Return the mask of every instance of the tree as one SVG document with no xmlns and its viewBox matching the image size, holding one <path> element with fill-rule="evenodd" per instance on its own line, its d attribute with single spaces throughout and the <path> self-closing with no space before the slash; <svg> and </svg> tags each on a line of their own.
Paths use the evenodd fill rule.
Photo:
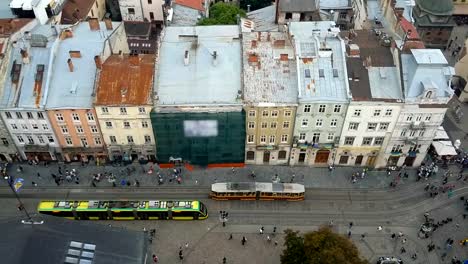
<svg viewBox="0 0 468 264">
<path fill-rule="evenodd" d="M 221 2 L 218 2 L 211 6 L 209 14 L 209 18 L 205 18 L 199 21 L 198 25 L 237 25 L 237 16 L 243 17 L 247 16 L 245 12 L 234 5 Z"/>
<path fill-rule="evenodd" d="M 240 0 L 240 2 L 239 4 L 242 9 L 247 10 L 247 5 L 250 5 L 250 10 L 252 11 L 266 7 L 272 5 L 272 2 L 273 4 L 274 0 Z"/>
<path fill-rule="evenodd" d="M 304 236 L 300 236 L 297 231 L 286 230 L 285 245 L 286 247 L 281 256 L 281 264 L 313 264 L 315 263 L 326 264 L 346 263 L 351 264 L 368 264 L 368 261 L 360 258 L 359 253 L 355 245 L 348 239 L 346 237 L 332 232 L 330 228 L 326 227 L 323 227 L 318 230 L 304 234 Z"/>
</svg>

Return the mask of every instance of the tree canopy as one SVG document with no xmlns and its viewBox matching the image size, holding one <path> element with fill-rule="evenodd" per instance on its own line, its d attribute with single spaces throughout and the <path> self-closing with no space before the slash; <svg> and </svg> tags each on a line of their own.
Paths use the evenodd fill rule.
<svg viewBox="0 0 468 264">
<path fill-rule="evenodd" d="M 214 4 L 210 7 L 209 18 L 205 18 L 199 21 L 197 25 L 237 25 L 237 14 L 241 17 L 245 17 L 246 15 L 245 11 L 241 9 L 234 5 L 220 2 Z"/>
<path fill-rule="evenodd" d="M 275 1 L 273 0 L 240 0 L 239 4 L 242 9 L 247 10 L 247 5 L 250 5 L 250 11 L 252 11 L 266 7 L 272 5 L 272 3 Z"/>
<path fill-rule="evenodd" d="M 359 253 L 355 245 L 348 239 L 346 237 L 332 232 L 330 228 L 326 227 L 323 227 L 316 231 L 309 232 L 301 236 L 298 231 L 286 230 L 285 247 L 281 256 L 281 264 L 314 264 L 316 263 L 327 264 L 345 263 L 352 264 L 368 264 L 368 261 L 360 258 Z"/>
</svg>

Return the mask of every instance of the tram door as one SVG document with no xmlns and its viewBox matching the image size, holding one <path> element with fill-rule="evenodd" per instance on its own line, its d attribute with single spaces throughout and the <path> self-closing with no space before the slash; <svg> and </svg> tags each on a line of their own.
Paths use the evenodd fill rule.
<svg viewBox="0 0 468 264">
<path fill-rule="evenodd" d="M 259 200 L 260 198 L 260 191 L 256 191 L 256 200 Z"/>
<path fill-rule="evenodd" d="M 172 220 L 173 214 L 172 216 L 172 212 L 170 209 L 168 212 L 168 215 L 166 219 Z"/>
</svg>

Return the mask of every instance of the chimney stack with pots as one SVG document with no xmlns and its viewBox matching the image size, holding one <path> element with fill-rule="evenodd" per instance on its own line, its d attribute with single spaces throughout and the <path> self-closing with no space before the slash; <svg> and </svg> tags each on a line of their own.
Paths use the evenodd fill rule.
<svg viewBox="0 0 468 264">
<path fill-rule="evenodd" d="M 104 22 L 107 30 L 111 30 L 113 29 L 112 20 L 109 18 L 104 18 Z"/>
<path fill-rule="evenodd" d="M 102 63 L 101 59 L 99 55 L 96 55 L 94 58 L 95 64 L 97 69 L 101 69 L 102 67 Z"/>
<path fill-rule="evenodd" d="M 96 18 L 88 18 L 88 22 L 89 24 L 90 30 L 95 31 L 100 30 L 99 20 Z"/>
<path fill-rule="evenodd" d="M 190 57 L 189 52 L 188 50 L 185 50 L 184 59 L 184 65 L 187 66 L 188 66 L 190 61 L 189 62 Z"/>
<path fill-rule="evenodd" d="M 213 66 L 217 66 L 218 62 L 217 58 L 218 54 L 217 56 L 217 51 L 214 51 L 212 55 L 213 59 L 212 62 Z"/>
<path fill-rule="evenodd" d="M 71 72 L 75 71 L 74 70 L 74 66 L 72 61 L 70 57 L 67 61 L 70 73 Z"/>
<path fill-rule="evenodd" d="M 23 63 L 25 64 L 29 64 L 30 60 L 28 51 L 26 50 L 28 49 L 21 49 L 20 51 L 22 58 Z"/>
</svg>

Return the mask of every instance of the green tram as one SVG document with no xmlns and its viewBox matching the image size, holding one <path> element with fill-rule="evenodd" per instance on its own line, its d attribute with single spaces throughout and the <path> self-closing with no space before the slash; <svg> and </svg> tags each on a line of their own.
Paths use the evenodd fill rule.
<svg viewBox="0 0 468 264">
<path fill-rule="evenodd" d="M 207 218 L 208 214 L 206 206 L 200 201 L 143 201 L 104 201 L 90 200 L 88 201 L 43 201 L 39 203 L 38 208 L 39 213 L 78 220 L 202 220 Z"/>
</svg>

